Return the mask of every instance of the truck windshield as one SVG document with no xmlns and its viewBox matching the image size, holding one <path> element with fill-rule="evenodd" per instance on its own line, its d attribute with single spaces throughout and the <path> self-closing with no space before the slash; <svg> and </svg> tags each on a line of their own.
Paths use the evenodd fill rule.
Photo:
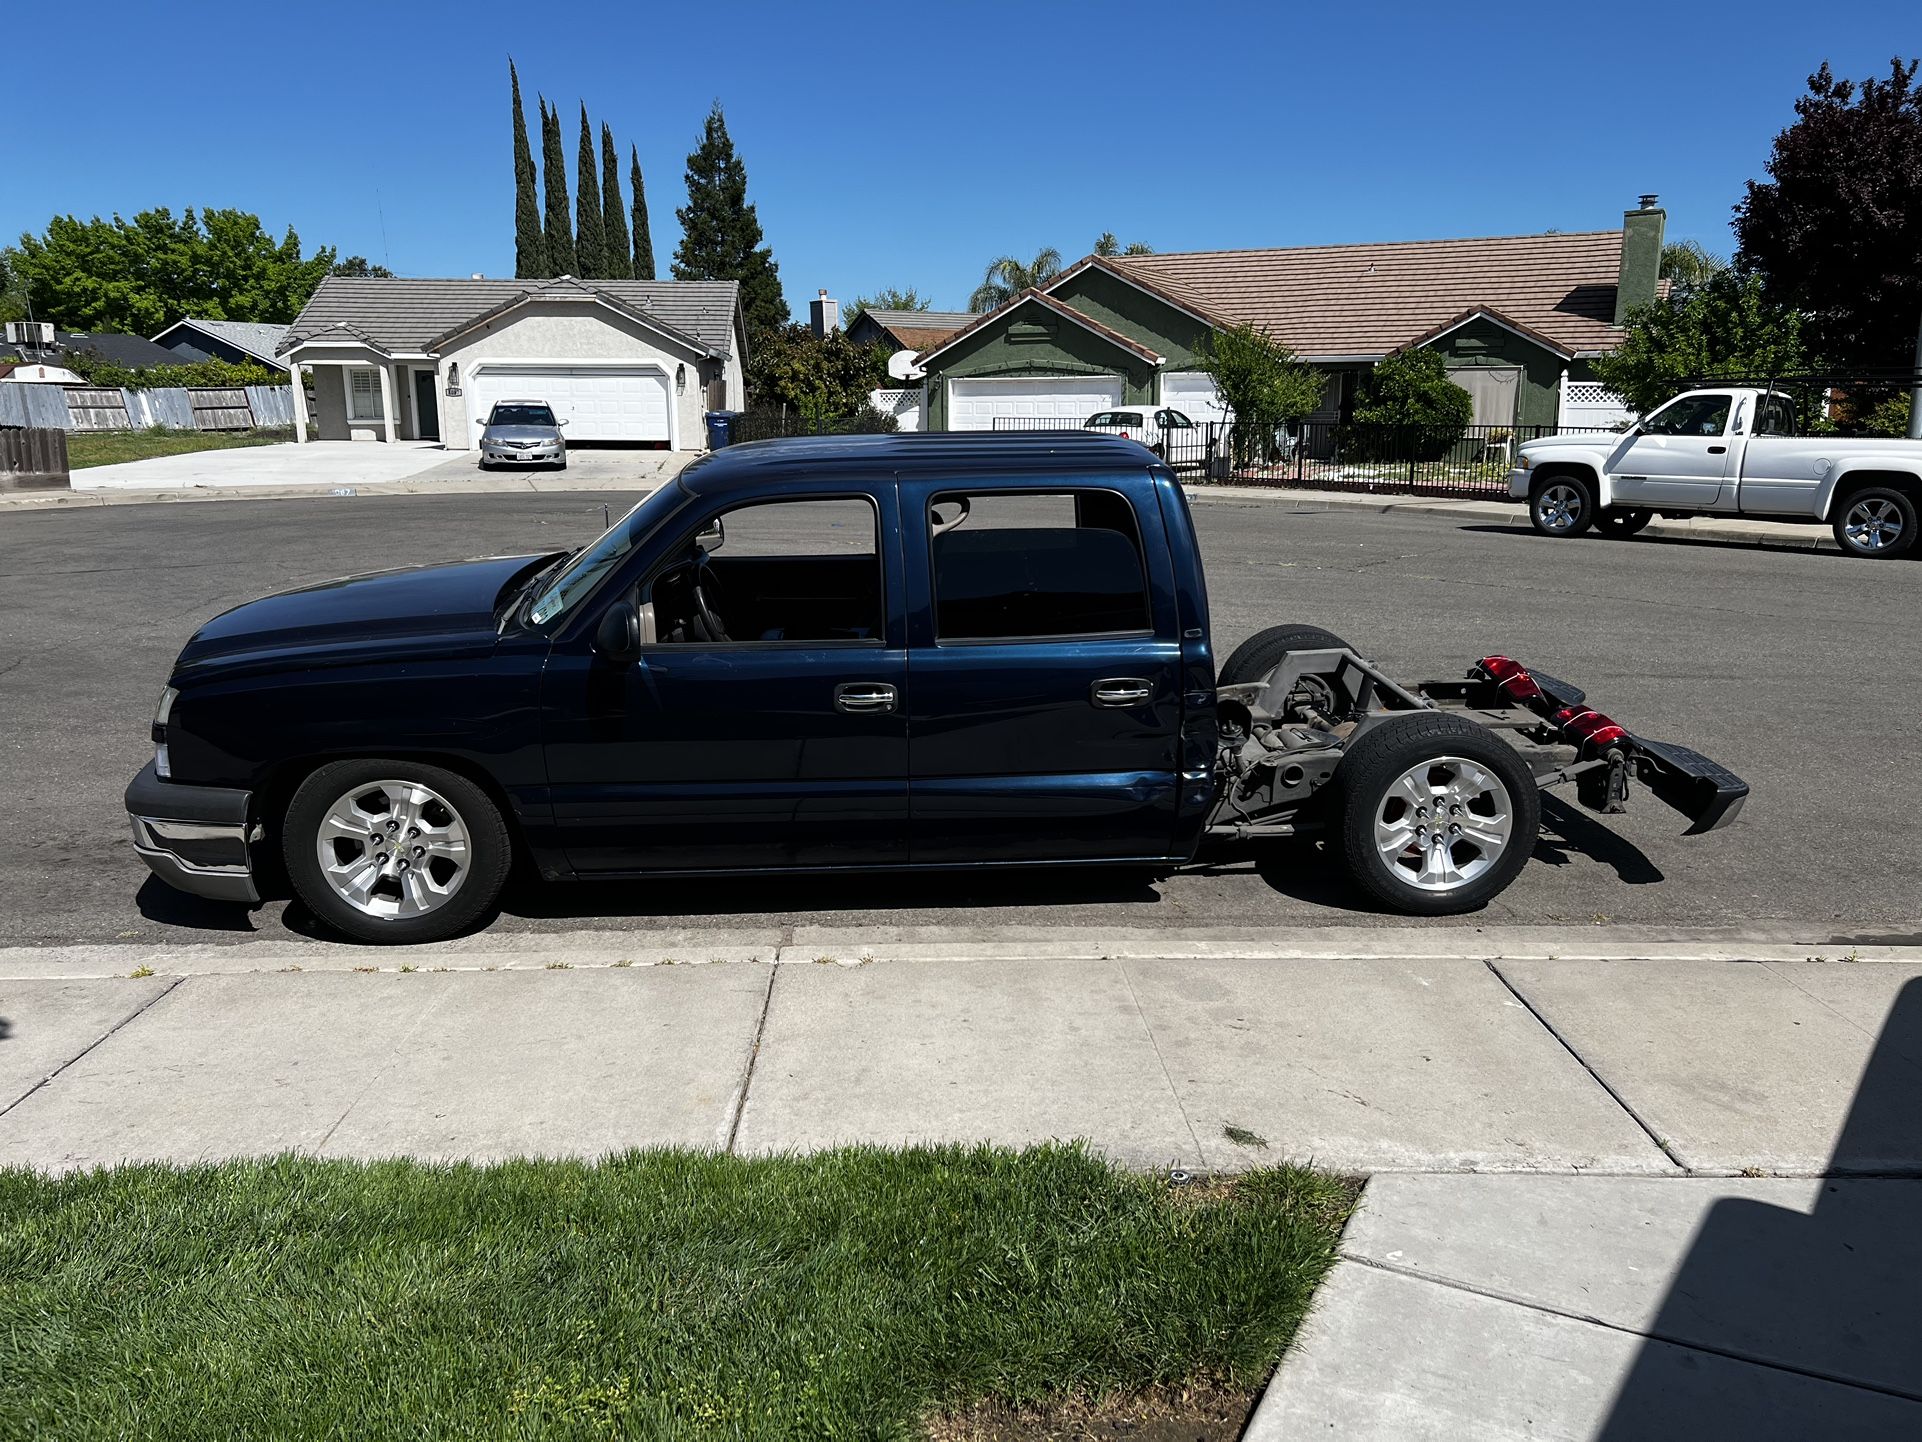
<svg viewBox="0 0 1922 1442">
<path fill-rule="evenodd" d="M 670 483 L 653 492 L 607 529 L 599 538 L 576 554 L 543 588 L 527 611 L 532 624 L 544 625 L 565 615 L 610 573 L 658 523 L 678 508 L 685 496 L 678 484 Z"/>
</svg>

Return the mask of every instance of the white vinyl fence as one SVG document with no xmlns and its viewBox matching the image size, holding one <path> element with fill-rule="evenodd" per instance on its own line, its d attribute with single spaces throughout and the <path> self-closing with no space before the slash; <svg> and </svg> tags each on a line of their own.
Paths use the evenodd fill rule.
<svg viewBox="0 0 1922 1442">
<path fill-rule="evenodd" d="M 880 413 L 895 416 L 901 431 L 917 431 L 922 428 L 926 401 L 926 388 L 907 389 L 878 389 L 870 392 L 870 403 Z"/>
<path fill-rule="evenodd" d="M 295 420 L 290 386 L 268 386 L 110 390 L 62 387 L 51 383 L 0 383 L 0 427 L 54 428 L 66 431 L 158 427 L 181 430 L 291 427 Z"/>
<path fill-rule="evenodd" d="M 1564 383 L 1558 426 L 1568 429 L 1611 429 L 1636 419 L 1636 414 L 1621 396 L 1596 381 L 1568 381 Z"/>
</svg>

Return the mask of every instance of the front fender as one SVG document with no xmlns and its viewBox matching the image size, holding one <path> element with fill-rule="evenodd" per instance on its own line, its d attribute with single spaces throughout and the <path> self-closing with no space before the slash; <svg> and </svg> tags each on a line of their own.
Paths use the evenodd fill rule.
<svg viewBox="0 0 1922 1442">
<path fill-rule="evenodd" d="M 1572 472 L 1582 473 L 1595 490 L 1598 506 L 1606 507 L 1612 504 L 1613 483 L 1607 469 L 1607 453 L 1583 448 L 1569 448 L 1538 458 L 1529 473 L 1530 487 L 1540 476 Z"/>
</svg>

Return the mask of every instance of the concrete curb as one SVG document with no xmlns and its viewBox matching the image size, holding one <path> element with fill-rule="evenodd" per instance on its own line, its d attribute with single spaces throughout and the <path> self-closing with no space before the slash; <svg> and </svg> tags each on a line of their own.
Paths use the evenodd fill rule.
<svg viewBox="0 0 1922 1442">
<path fill-rule="evenodd" d="M 116 943 L 73 946 L 0 948 L 0 980 L 113 977 L 145 970 L 157 975 L 206 975 L 279 971 L 526 970 L 746 963 L 859 966 L 877 963 L 961 963 L 986 961 L 1177 960 L 1532 961 L 1650 960 L 1832 964 L 1922 964 L 1922 923 L 1886 937 L 1857 941 L 1825 935 L 1815 928 L 1518 927 L 1135 928 L 827 927 L 565 932 L 545 935 L 483 933 L 442 943 L 404 948 L 360 946 L 291 938 L 162 946 Z"/>
<path fill-rule="evenodd" d="M 0 511 L 211 501 L 355 498 L 397 495 L 523 493 L 549 494 L 653 491 L 666 480 L 663 475 L 593 480 L 528 475 L 516 477 L 413 478 L 339 486 L 245 486 L 14 492 L 0 493 Z M 1184 486 L 1193 503 L 1263 504 L 1308 513 L 1334 511 L 1432 516 L 1528 530 L 1528 520 L 1519 503 L 1512 501 L 1323 491 L 1278 487 Z M 1703 518 L 1653 521 L 1642 534 L 1665 539 L 1751 543 L 1779 548 L 1835 550 L 1833 538 L 1826 527 Z"/>
</svg>

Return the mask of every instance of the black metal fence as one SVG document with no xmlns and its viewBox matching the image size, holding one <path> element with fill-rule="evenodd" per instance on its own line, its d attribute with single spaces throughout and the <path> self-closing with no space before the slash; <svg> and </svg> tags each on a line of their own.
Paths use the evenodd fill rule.
<svg viewBox="0 0 1922 1442">
<path fill-rule="evenodd" d="M 1584 429 L 1537 425 L 1475 425 L 1441 429 L 1310 420 L 1266 434 L 1253 434 L 1228 422 L 1199 423 L 1184 429 L 1089 427 L 1071 418 L 996 418 L 995 430 L 1040 430 L 1127 435 L 1154 448 L 1185 481 L 1204 483 L 1463 496 L 1505 496 L 1519 445 L 1546 435 L 1579 433 Z"/>
</svg>

